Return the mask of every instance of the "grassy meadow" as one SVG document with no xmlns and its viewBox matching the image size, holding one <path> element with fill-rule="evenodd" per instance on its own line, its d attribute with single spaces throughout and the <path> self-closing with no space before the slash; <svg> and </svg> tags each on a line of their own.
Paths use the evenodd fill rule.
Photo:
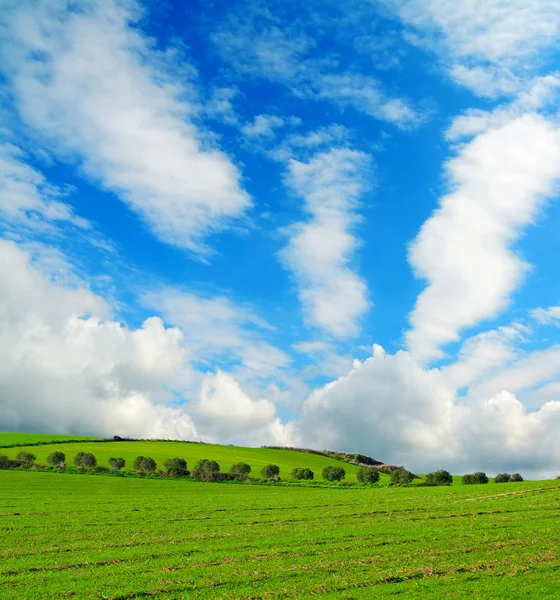
<svg viewBox="0 0 560 600">
<path fill-rule="evenodd" d="M 560 581 L 560 481 L 428 488 L 394 487 L 363 489 L 271 487 L 201 483 L 170 479 L 144 479 L 65 475 L 57 473 L 0 471 L 0 595 L 1 599 L 62 598 L 306 598 L 310 597 L 357 598 L 387 597 L 410 598 L 557 598 Z"/>
</svg>

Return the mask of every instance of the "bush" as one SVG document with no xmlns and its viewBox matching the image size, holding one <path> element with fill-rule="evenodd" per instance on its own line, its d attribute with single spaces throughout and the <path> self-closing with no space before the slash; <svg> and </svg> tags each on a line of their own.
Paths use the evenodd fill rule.
<svg viewBox="0 0 560 600">
<path fill-rule="evenodd" d="M 142 473 L 152 473 L 156 471 L 157 465 L 154 459 L 150 457 L 138 456 L 134 462 L 134 466 L 137 472 Z"/>
<path fill-rule="evenodd" d="M 524 480 L 522 476 L 518 473 L 515 473 L 511 475 L 510 481 L 513 482 L 521 482 Z"/>
<path fill-rule="evenodd" d="M 111 471 L 106 467 L 102 466 L 101 466 L 97 466 L 92 469 L 94 472 L 103 473 L 107 473 Z"/>
<path fill-rule="evenodd" d="M 335 466 L 326 466 L 322 471 L 322 478 L 327 481 L 340 481 L 345 478 L 345 471 L 343 467 Z"/>
<path fill-rule="evenodd" d="M 117 472 L 121 470 L 125 466 L 126 462 L 125 459 L 118 457 L 120 458 L 110 458 L 108 462 L 113 472 Z"/>
<path fill-rule="evenodd" d="M 462 483 L 466 485 L 481 484 L 488 484 L 489 480 L 485 473 L 481 472 L 475 472 L 475 473 L 463 475 L 462 479 Z"/>
<path fill-rule="evenodd" d="M 181 458 L 172 458 L 165 460 L 164 465 L 168 476 L 173 476 L 177 477 L 186 476 L 190 473 L 187 469 L 187 461 Z"/>
<path fill-rule="evenodd" d="M 511 475 L 507 473 L 498 473 L 494 479 L 495 484 L 496 483 L 505 483 L 510 481 L 511 477 Z"/>
<path fill-rule="evenodd" d="M 444 470 L 440 470 L 430 473 L 426 477 L 425 484 L 431 486 L 435 486 L 448 485 L 452 484 L 453 480 L 452 475 L 448 471 Z"/>
<path fill-rule="evenodd" d="M 374 483 L 378 482 L 380 477 L 379 473 L 380 472 L 376 469 L 365 467 L 360 467 L 357 472 L 357 480 L 362 483 Z"/>
<path fill-rule="evenodd" d="M 220 471 L 220 467 L 218 463 L 214 460 L 206 459 L 202 459 L 197 462 L 195 468 L 195 472 L 200 475 L 206 475 L 210 473 L 216 473 Z"/>
<path fill-rule="evenodd" d="M 82 469 L 92 469 L 96 467 L 97 463 L 96 459 L 94 455 L 90 453 L 79 452 L 74 459 L 74 463 L 77 468 Z"/>
<path fill-rule="evenodd" d="M 58 451 L 50 453 L 47 457 L 47 463 L 52 466 L 60 468 L 64 467 L 65 459 L 65 453 Z"/>
<path fill-rule="evenodd" d="M 261 474 L 263 478 L 271 480 L 279 480 L 279 475 L 280 469 L 278 465 L 269 464 L 261 469 Z"/>
<path fill-rule="evenodd" d="M 230 474 L 240 479 L 246 479 L 249 475 L 251 471 L 251 466 L 246 463 L 240 462 L 233 465 L 230 470 Z"/>
<path fill-rule="evenodd" d="M 410 483 L 414 479 L 414 475 L 410 471 L 402 469 L 392 471 L 391 476 L 391 483 L 397 485 L 401 485 Z"/>
<path fill-rule="evenodd" d="M 22 451 L 17 454 L 17 455 L 15 460 L 20 462 L 25 466 L 30 466 L 34 464 L 36 460 L 36 456 L 33 454 L 26 452 Z"/>
<path fill-rule="evenodd" d="M 292 478 L 298 480 L 314 480 L 314 473 L 311 469 L 307 468 L 294 468 L 291 474 Z"/>
</svg>

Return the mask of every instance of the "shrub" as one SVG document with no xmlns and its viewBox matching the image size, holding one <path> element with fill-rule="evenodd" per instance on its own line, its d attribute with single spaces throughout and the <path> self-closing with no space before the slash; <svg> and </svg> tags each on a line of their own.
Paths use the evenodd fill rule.
<svg viewBox="0 0 560 600">
<path fill-rule="evenodd" d="M 94 472 L 105 473 L 109 472 L 110 471 L 107 467 L 101 466 L 97 466 L 92 469 Z"/>
<path fill-rule="evenodd" d="M 50 466 L 61 468 L 59 467 L 64 467 L 65 457 L 65 453 L 58 451 L 50 453 L 47 457 L 47 462 Z"/>
<path fill-rule="evenodd" d="M 113 472 L 117 472 L 121 470 L 125 466 L 126 462 L 125 459 L 118 457 L 120 458 L 110 458 L 108 462 Z"/>
<path fill-rule="evenodd" d="M 22 451 L 17 454 L 15 461 L 19 461 L 25 466 L 30 466 L 34 464 L 36 460 L 36 456 L 33 454 L 23 451 Z"/>
<path fill-rule="evenodd" d="M 510 481 L 511 477 L 511 475 L 507 473 L 498 473 L 494 479 L 495 484 L 496 483 L 505 483 Z"/>
<path fill-rule="evenodd" d="M 96 467 L 97 463 L 96 459 L 94 455 L 90 453 L 79 452 L 74 459 L 74 463 L 77 468 L 82 469 L 91 469 Z"/>
<path fill-rule="evenodd" d="M 479 484 L 488 484 L 489 480 L 485 473 L 481 472 L 475 472 L 475 473 L 463 475 L 462 479 L 462 483 L 466 485 Z"/>
<path fill-rule="evenodd" d="M 177 477 L 186 476 L 190 473 L 187 469 L 187 461 L 181 458 L 171 458 L 164 461 L 164 468 L 166 469 L 167 475 Z"/>
<path fill-rule="evenodd" d="M 376 469 L 365 467 L 360 467 L 357 472 L 357 480 L 362 483 L 374 483 L 378 482 L 380 477 L 379 473 L 380 472 Z"/>
<path fill-rule="evenodd" d="M 314 473 L 311 469 L 307 468 L 294 468 L 291 474 L 292 478 L 298 480 L 314 480 Z"/>
<path fill-rule="evenodd" d="M 397 485 L 408 484 L 413 480 L 414 476 L 409 470 L 402 469 L 392 471 L 391 476 L 391 483 Z"/>
<path fill-rule="evenodd" d="M 150 457 L 138 456 L 134 462 L 134 466 L 137 472 L 142 473 L 152 473 L 156 471 L 157 465 L 154 459 Z"/>
<path fill-rule="evenodd" d="M 511 475 L 510 481 L 513 482 L 521 482 L 524 480 L 522 476 L 518 473 L 515 473 Z"/>
<path fill-rule="evenodd" d="M 426 485 L 433 486 L 450 485 L 453 481 L 453 477 L 448 471 L 444 470 L 439 470 L 428 474 L 425 481 Z"/>
<path fill-rule="evenodd" d="M 240 479 L 246 479 L 249 475 L 251 471 L 251 466 L 246 463 L 240 462 L 233 465 L 230 470 L 230 474 Z"/>
<path fill-rule="evenodd" d="M 261 469 L 261 474 L 263 478 L 271 480 L 278 480 L 279 476 L 280 469 L 278 465 L 269 464 Z"/>
<path fill-rule="evenodd" d="M 203 475 L 211 473 L 215 473 L 220 471 L 220 467 L 217 461 L 208 459 L 202 459 L 197 462 L 195 468 L 195 472 L 200 475 Z"/>
<path fill-rule="evenodd" d="M 335 466 L 326 466 L 322 471 L 322 478 L 327 481 L 340 481 L 345 478 L 345 471 L 343 467 Z"/>
</svg>

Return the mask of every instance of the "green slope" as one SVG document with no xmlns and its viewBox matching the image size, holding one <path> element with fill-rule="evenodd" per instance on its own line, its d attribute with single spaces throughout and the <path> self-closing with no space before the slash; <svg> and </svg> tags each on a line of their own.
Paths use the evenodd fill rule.
<svg viewBox="0 0 560 600">
<path fill-rule="evenodd" d="M 9 445 L 20 444 L 24 444 L 54 441 L 77 440 L 85 440 L 100 439 L 90 436 L 65 435 L 53 434 L 28 433 L 20 432 L 0 432 L 0 447 Z"/>
<path fill-rule="evenodd" d="M 280 477 L 287 478 L 295 467 L 307 467 L 314 471 L 316 479 L 321 479 L 321 470 L 328 465 L 344 466 L 347 481 L 355 481 L 358 467 L 315 454 L 283 450 L 216 445 L 191 442 L 155 441 L 121 441 L 89 442 L 85 441 L 75 443 L 51 444 L 29 447 L 28 451 L 36 455 L 38 463 L 45 464 L 47 455 L 55 450 L 60 450 L 66 454 L 67 463 L 71 465 L 75 455 L 79 452 L 91 452 L 96 456 L 99 465 L 107 466 L 107 462 L 110 457 L 123 457 L 126 461 L 125 471 L 131 471 L 134 459 L 140 455 L 149 456 L 155 459 L 161 469 L 166 458 L 179 457 L 186 459 L 189 469 L 193 469 L 198 459 L 205 458 L 216 460 L 220 465 L 222 471 L 227 472 L 235 462 L 245 462 L 251 465 L 253 475 L 258 475 L 262 467 L 268 464 L 277 464 L 280 468 Z M 21 448 L 15 447 L 2 449 L 1 453 L 13 459 Z M 381 481 L 389 481 L 388 477 L 382 474 Z"/>
</svg>

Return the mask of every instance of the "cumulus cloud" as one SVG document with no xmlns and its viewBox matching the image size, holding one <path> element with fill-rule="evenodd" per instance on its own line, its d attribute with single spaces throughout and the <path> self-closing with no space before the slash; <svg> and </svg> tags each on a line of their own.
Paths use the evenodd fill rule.
<svg viewBox="0 0 560 600">
<path fill-rule="evenodd" d="M 410 319 L 412 328 L 406 335 L 407 345 L 413 356 L 422 361 L 442 356 L 441 346 L 459 339 L 459 331 L 494 316 L 507 305 L 510 295 L 520 282 L 528 267 L 514 251 L 513 246 L 527 225 L 531 224 L 547 199 L 553 197 L 560 172 L 560 131 L 556 125 L 536 115 L 524 115 L 481 134 L 460 150 L 458 155 L 447 163 L 446 168 L 451 192 L 440 199 L 440 206 L 424 224 L 409 249 L 409 259 L 418 277 L 427 280 L 428 285 L 418 298 Z"/>
<path fill-rule="evenodd" d="M 290 229 L 288 246 L 281 252 L 281 258 L 294 275 L 307 322 L 337 337 L 355 336 L 359 330 L 359 319 L 370 306 L 366 284 L 351 268 L 351 260 L 358 243 L 353 233 L 358 218 L 357 211 L 359 199 L 366 188 L 371 166 L 367 154 L 345 148 L 334 148 L 327 152 L 320 153 L 308 162 L 290 160 L 286 183 L 295 194 L 303 198 L 305 210 L 311 216 L 309 221 L 293 225 Z"/>
<path fill-rule="evenodd" d="M 552 306 L 545 309 L 540 307 L 535 309 L 531 311 L 531 315 L 535 321 L 541 324 L 548 325 L 555 325 L 560 326 L 560 306 Z"/>
<path fill-rule="evenodd" d="M 3 240 L 0 244 L 0 279 L 6 283 L 0 290 L 0 421 L 7 430 L 50 431 L 60 433 L 111 435 L 181 439 L 226 440 L 269 443 L 289 440 L 289 431 L 278 420 L 273 403 L 268 400 L 251 400 L 232 375 L 221 372 L 202 374 L 193 368 L 193 349 L 178 328 L 165 326 L 159 317 L 150 317 L 136 330 L 111 319 L 111 311 L 103 299 L 85 288 L 68 286 L 52 280 L 31 261 L 30 254 L 11 242 Z M 177 405 L 177 400 L 191 402 Z"/>
<path fill-rule="evenodd" d="M 300 421 L 296 422 L 294 434 L 300 442 L 318 448 L 335 448 L 369 453 L 381 460 L 404 465 L 419 472 L 442 467 L 460 473 L 475 469 L 484 469 L 491 473 L 504 470 L 523 470 L 534 476 L 549 476 L 555 473 L 560 457 L 560 448 L 557 442 L 557 429 L 560 424 L 560 401 L 549 401 L 534 412 L 528 413 L 514 394 L 506 390 L 466 403 L 460 403 L 449 380 L 441 370 L 423 368 L 405 350 L 389 356 L 377 345 L 372 357 L 363 362 L 357 361 L 349 374 L 314 391 L 304 404 Z"/>
<path fill-rule="evenodd" d="M 65 160 L 79 163 L 85 174 L 113 192 L 146 221 L 156 235 L 165 242 L 200 252 L 205 252 L 204 236 L 225 226 L 233 218 L 242 216 L 251 200 L 241 187 L 239 170 L 223 152 L 209 144 L 209 136 L 192 122 L 198 111 L 192 88 L 173 79 L 170 72 L 178 70 L 178 64 L 170 66 L 135 25 L 141 11 L 134 2 L 82 2 L 74 3 L 48 1 L 40 3 L 20 2 L 3 12 L 1 37 L 4 69 L 21 116 L 28 125 Z"/>
<path fill-rule="evenodd" d="M 386 4 L 395 10 L 404 23 L 412 27 L 407 37 L 412 42 L 435 49 L 440 55 L 443 63 L 448 65 L 451 77 L 477 94 L 490 97 L 519 92 L 546 57 L 546 53 L 554 50 L 560 31 L 560 14 L 555 0 L 517 0 L 506 2 L 499 0 L 384 0 Z"/>
</svg>

